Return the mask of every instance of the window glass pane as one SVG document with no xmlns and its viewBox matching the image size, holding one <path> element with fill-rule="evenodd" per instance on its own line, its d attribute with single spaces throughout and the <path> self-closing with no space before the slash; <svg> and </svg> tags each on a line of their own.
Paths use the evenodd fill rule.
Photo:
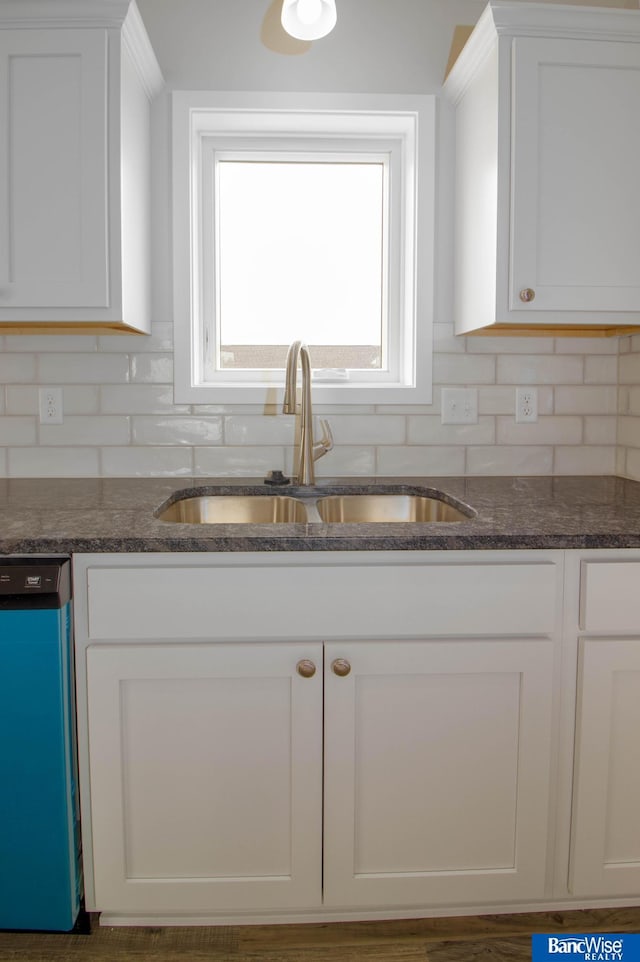
<svg viewBox="0 0 640 962">
<path fill-rule="evenodd" d="M 219 160 L 217 168 L 218 261 L 217 282 L 217 334 L 218 368 L 284 368 L 287 347 L 295 339 L 304 339 L 310 349 L 313 366 L 358 369 L 379 369 L 385 366 L 386 243 L 385 168 L 383 162 L 285 161 Z"/>
</svg>

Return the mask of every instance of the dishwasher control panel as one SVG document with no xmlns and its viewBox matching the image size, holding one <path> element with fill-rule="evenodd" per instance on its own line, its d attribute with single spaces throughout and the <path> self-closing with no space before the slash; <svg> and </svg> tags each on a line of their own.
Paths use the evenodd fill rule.
<svg viewBox="0 0 640 962">
<path fill-rule="evenodd" d="M 26 599 L 30 597 L 43 607 L 58 607 L 70 599 L 70 561 L 66 559 L 54 559 L 0 558 L 0 607 L 7 606 L 11 599 Z M 26 602 L 32 607 L 32 602 Z"/>
</svg>

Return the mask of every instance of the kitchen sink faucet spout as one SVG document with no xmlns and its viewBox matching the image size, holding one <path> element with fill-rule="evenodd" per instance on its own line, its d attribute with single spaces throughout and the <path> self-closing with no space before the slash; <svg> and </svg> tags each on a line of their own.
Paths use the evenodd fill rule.
<svg viewBox="0 0 640 962">
<path fill-rule="evenodd" d="M 314 444 L 313 437 L 313 420 L 311 390 L 311 367 L 309 351 L 306 345 L 300 340 L 292 342 L 287 355 L 283 407 L 283 414 L 294 414 L 298 413 L 297 396 L 297 371 L 300 364 L 302 378 L 301 385 L 300 428 L 297 456 L 296 478 L 299 485 L 311 485 L 315 483 L 314 462 L 333 448 L 333 439 L 328 421 L 321 420 L 323 432 L 322 439 Z"/>
</svg>

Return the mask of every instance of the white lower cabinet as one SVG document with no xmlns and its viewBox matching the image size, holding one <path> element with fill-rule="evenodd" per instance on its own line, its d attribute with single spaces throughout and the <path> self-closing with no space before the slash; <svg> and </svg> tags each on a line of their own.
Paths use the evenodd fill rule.
<svg viewBox="0 0 640 962">
<path fill-rule="evenodd" d="M 630 550 L 262 553 L 75 556 L 74 561 L 78 739 L 87 907 L 113 919 L 268 920 L 374 918 L 640 904 L 640 551 Z"/>
<path fill-rule="evenodd" d="M 472 640 L 327 644 L 325 651 L 325 823 L 324 900 L 328 906 L 389 906 L 469 903 L 542 897 L 544 893 L 551 736 L 552 642 L 541 640 Z"/>
<path fill-rule="evenodd" d="M 92 840 L 96 906 L 122 912 L 206 912 L 260 907 L 315 906 L 321 903 L 322 685 L 322 647 L 318 645 L 238 644 L 109 645 L 90 647 L 87 653 Z M 300 676 L 295 667 L 302 659 L 319 667 L 312 678 Z"/>
<path fill-rule="evenodd" d="M 554 670 L 559 654 L 563 566 L 560 552 L 455 552 L 297 553 L 299 554 L 75 556 L 74 562 L 80 770 L 87 906 L 112 917 L 289 918 L 437 912 L 437 907 L 495 905 L 543 899 L 548 890 L 550 795 L 554 755 Z"/>
<path fill-rule="evenodd" d="M 544 886 L 550 746 L 552 655 L 549 641 L 395 641 L 326 644 L 323 711 L 322 645 L 314 644 L 97 645 L 87 651 L 92 832 L 96 905 L 126 912 L 184 912 L 329 906 L 390 906 L 541 897 Z M 324 715 L 324 900 L 321 883 Z"/>
<path fill-rule="evenodd" d="M 576 896 L 625 897 L 636 898 L 640 892 L 640 592 L 640 558 L 637 551 L 601 552 L 585 552 L 579 559 L 578 673 L 570 889 Z"/>
<path fill-rule="evenodd" d="M 630 639 L 584 639 L 581 643 L 579 675 L 579 687 L 571 876 L 571 889 L 575 895 L 628 896 L 640 894 L 640 638 Z"/>
</svg>

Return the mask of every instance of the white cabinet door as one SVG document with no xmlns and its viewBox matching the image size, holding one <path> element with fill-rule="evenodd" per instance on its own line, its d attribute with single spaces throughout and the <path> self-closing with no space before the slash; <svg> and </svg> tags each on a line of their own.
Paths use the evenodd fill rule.
<svg viewBox="0 0 640 962">
<path fill-rule="evenodd" d="M 544 893 L 551 742 L 552 642 L 542 640 L 330 643 L 325 650 L 325 903 L 329 905 L 432 905 L 542 897 Z M 349 662 L 349 673 L 340 677 L 341 664 L 334 665 L 336 658 Z"/>
<path fill-rule="evenodd" d="M 572 894 L 580 896 L 638 896 L 640 889 L 640 638 L 622 640 L 588 639 L 581 642 L 578 703 L 570 884 Z"/>
<path fill-rule="evenodd" d="M 640 44 L 518 37 L 514 40 L 512 76 L 512 178 L 510 310 L 525 310 L 543 321 L 545 312 L 640 312 L 640 176 L 640 124 L 637 117 L 640 100 Z M 535 298 L 526 304 L 521 300 L 520 292 L 527 289 L 535 290 Z"/>
<path fill-rule="evenodd" d="M 87 648 L 91 809 L 96 908 L 113 912 L 188 913 L 319 905 L 321 901 L 322 653 L 321 645 L 237 644 L 106 645 Z M 302 677 L 295 669 L 300 659 L 310 659 L 319 667 L 313 677 Z"/>
<path fill-rule="evenodd" d="M 0 258 L 0 319 L 12 319 L 12 308 L 105 308 L 109 302 L 107 201 L 107 32 L 103 30 L 79 30 L 1 29 L 0 34 Z"/>
</svg>

